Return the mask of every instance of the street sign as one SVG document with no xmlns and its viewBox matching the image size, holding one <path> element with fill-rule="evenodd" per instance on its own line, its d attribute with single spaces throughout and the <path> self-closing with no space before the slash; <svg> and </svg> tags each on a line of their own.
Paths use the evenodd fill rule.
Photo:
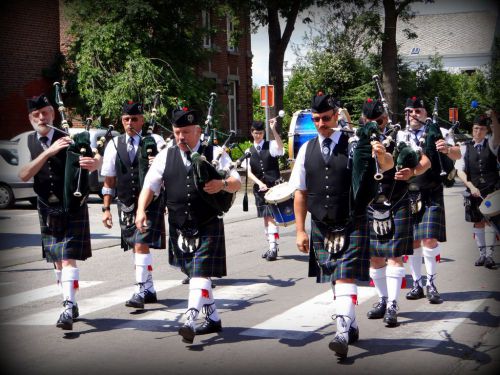
<svg viewBox="0 0 500 375">
<path fill-rule="evenodd" d="M 458 121 L 458 108 L 449 108 L 449 121 L 453 123 L 457 121 Z"/>
<path fill-rule="evenodd" d="M 260 87 L 260 102 L 262 107 L 273 107 L 274 105 L 274 86 L 272 85 L 264 85 Z M 266 95 L 266 86 L 267 88 L 267 98 Z"/>
</svg>

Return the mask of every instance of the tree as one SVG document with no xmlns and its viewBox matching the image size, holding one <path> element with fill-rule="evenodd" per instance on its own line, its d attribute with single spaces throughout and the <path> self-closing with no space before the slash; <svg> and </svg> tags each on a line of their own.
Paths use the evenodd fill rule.
<svg viewBox="0 0 500 375">
<path fill-rule="evenodd" d="M 226 9 L 227 5 L 223 2 L 212 0 L 194 0 L 187 4 L 172 0 L 159 1 L 155 0 L 109 0 L 105 1 L 93 0 L 65 0 L 65 12 L 71 23 L 70 31 L 73 40 L 63 74 L 71 95 L 82 99 L 77 108 L 81 114 L 99 114 L 108 119 L 118 117 L 123 98 L 140 101 L 146 104 L 152 101 L 154 92 L 159 88 L 162 92 L 162 97 L 166 99 L 162 114 L 166 114 L 166 108 L 174 108 L 177 104 L 177 97 L 182 98 L 187 105 L 204 108 L 208 93 L 214 89 L 213 81 L 200 78 L 195 68 L 213 52 L 203 48 L 202 38 L 209 33 L 214 33 L 214 29 L 201 28 L 195 20 L 200 16 L 200 9 L 213 9 L 217 12 L 221 8 Z"/>
</svg>

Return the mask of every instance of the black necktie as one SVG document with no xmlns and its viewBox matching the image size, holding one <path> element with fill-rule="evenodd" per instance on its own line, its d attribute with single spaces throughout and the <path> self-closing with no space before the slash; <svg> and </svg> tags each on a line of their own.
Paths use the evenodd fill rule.
<svg viewBox="0 0 500 375">
<path fill-rule="evenodd" d="M 43 149 L 45 150 L 48 149 L 49 145 L 48 147 L 48 139 L 49 141 L 48 137 L 44 136 L 43 136 L 39 138 L 40 141 Z"/>
<path fill-rule="evenodd" d="M 133 162 L 134 158 L 135 158 L 135 154 L 134 139 L 135 138 L 131 137 L 129 139 L 129 143 L 127 148 L 129 156 L 130 162 Z"/>
<path fill-rule="evenodd" d="M 329 160 L 330 154 L 330 146 L 332 142 L 331 138 L 325 138 L 322 143 L 322 155 L 325 162 L 326 162 Z"/>
<path fill-rule="evenodd" d="M 192 162 L 191 155 L 191 151 L 187 151 L 185 152 L 187 160 L 190 162 Z"/>
<path fill-rule="evenodd" d="M 259 153 L 261 150 L 261 146 L 259 146 L 261 145 L 257 146 L 257 148 L 256 148 Z"/>
<path fill-rule="evenodd" d="M 475 147 L 477 151 L 478 154 L 480 154 L 482 150 L 482 144 L 476 144 Z"/>
</svg>

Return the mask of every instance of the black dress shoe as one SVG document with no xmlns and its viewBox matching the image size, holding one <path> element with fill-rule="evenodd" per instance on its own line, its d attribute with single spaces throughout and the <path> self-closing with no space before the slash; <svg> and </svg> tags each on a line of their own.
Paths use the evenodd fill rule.
<svg viewBox="0 0 500 375">
<path fill-rule="evenodd" d="M 269 261 L 273 261 L 277 259 L 277 255 L 278 249 L 276 248 L 273 249 L 268 251 L 267 256 L 267 260 Z"/>
<path fill-rule="evenodd" d="M 427 298 L 431 304 L 439 304 L 443 302 L 442 298 L 441 298 L 439 293 L 434 285 L 427 285 L 426 290 L 427 294 Z"/>
<path fill-rule="evenodd" d="M 329 344 L 329 349 L 335 352 L 336 356 L 337 356 L 342 359 L 347 357 L 348 349 L 348 344 L 345 339 L 343 335 L 336 335 L 333 339 Z"/>
<path fill-rule="evenodd" d="M 156 303 L 157 301 L 157 296 L 156 292 L 152 292 L 146 289 L 144 292 L 144 303 Z"/>
<path fill-rule="evenodd" d="M 397 318 L 397 309 L 398 309 L 397 305 L 395 301 L 392 302 L 387 308 L 386 312 L 385 313 L 383 321 L 390 327 L 394 327 L 398 325 Z"/>
<path fill-rule="evenodd" d="M 185 285 L 190 283 L 190 277 L 185 277 L 187 278 L 183 279 L 181 283 Z"/>
<path fill-rule="evenodd" d="M 182 336 L 182 341 L 186 343 L 192 344 L 194 340 L 194 338 L 196 334 L 192 327 L 189 325 L 185 324 L 179 329 L 178 334 Z"/>
<path fill-rule="evenodd" d="M 385 313 L 386 313 L 387 303 L 387 297 L 383 297 L 375 304 L 374 304 L 372 309 L 367 312 L 367 315 L 368 319 L 381 319 L 383 318 Z"/>
<path fill-rule="evenodd" d="M 486 258 L 484 255 L 480 255 L 480 256 L 475 262 L 475 266 L 483 266 L 485 264 Z"/>
<path fill-rule="evenodd" d="M 206 317 L 204 322 L 199 326 L 195 328 L 195 334 L 197 335 L 201 335 L 220 332 L 222 329 L 221 320 L 217 321 L 212 320 L 208 317 Z"/>
<path fill-rule="evenodd" d="M 129 300 L 125 302 L 125 306 L 134 308 L 143 309 L 144 307 L 144 298 L 141 294 L 137 293 L 134 293 L 130 300 Z"/>
<path fill-rule="evenodd" d="M 79 309 L 77 304 L 75 302 L 72 307 L 72 316 L 73 320 L 77 319 L 79 316 Z"/>
<path fill-rule="evenodd" d="M 420 285 L 416 284 L 406 295 L 406 299 L 411 300 L 417 300 L 425 297 L 423 290 L 423 289 Z"/>
<path fill-rule="evenodd" d="M 270 250 L 266 250 L 266 251 L 262 253 L 261 257 L 265 259 L 267 258 L 269 251 Z"/>
<path fill-rule="evenodd" d="M 359 340 L 359 327 L 353 328 L 355 327 L 350 326 L 348 333 L 348 337 L 349 337 L 348 343 L 349 345 L 354 343 Z"/>
<path fill-rule="evenodd" d="M 492 257 L 491 256 L 487 256 L 489 257 L 486 257 L 484 265 L 486 268 L 491 269 L 495 268 L 496 264 Z"/>
<path fill-rule="evenodd" d="M 73 329 L 73 325 L 72 310 L 66 309 L 61 314 L 56 324 L 57 327 L 62 329 L 65 330 L 71 330 Z"/>
</svg>

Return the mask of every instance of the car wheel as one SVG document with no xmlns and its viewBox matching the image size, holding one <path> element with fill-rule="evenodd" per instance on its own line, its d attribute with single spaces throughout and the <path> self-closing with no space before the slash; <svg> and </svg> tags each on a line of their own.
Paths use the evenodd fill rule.
<svg viewBox="0 0 500 375">
<path fill-rule="evenodd" d="M 0 209 L 3 209 L 11 207 L 14 203 L 14 195 L 11 188 L 7 185 L 3 184 L 0 184 Z"/>
</svg>

